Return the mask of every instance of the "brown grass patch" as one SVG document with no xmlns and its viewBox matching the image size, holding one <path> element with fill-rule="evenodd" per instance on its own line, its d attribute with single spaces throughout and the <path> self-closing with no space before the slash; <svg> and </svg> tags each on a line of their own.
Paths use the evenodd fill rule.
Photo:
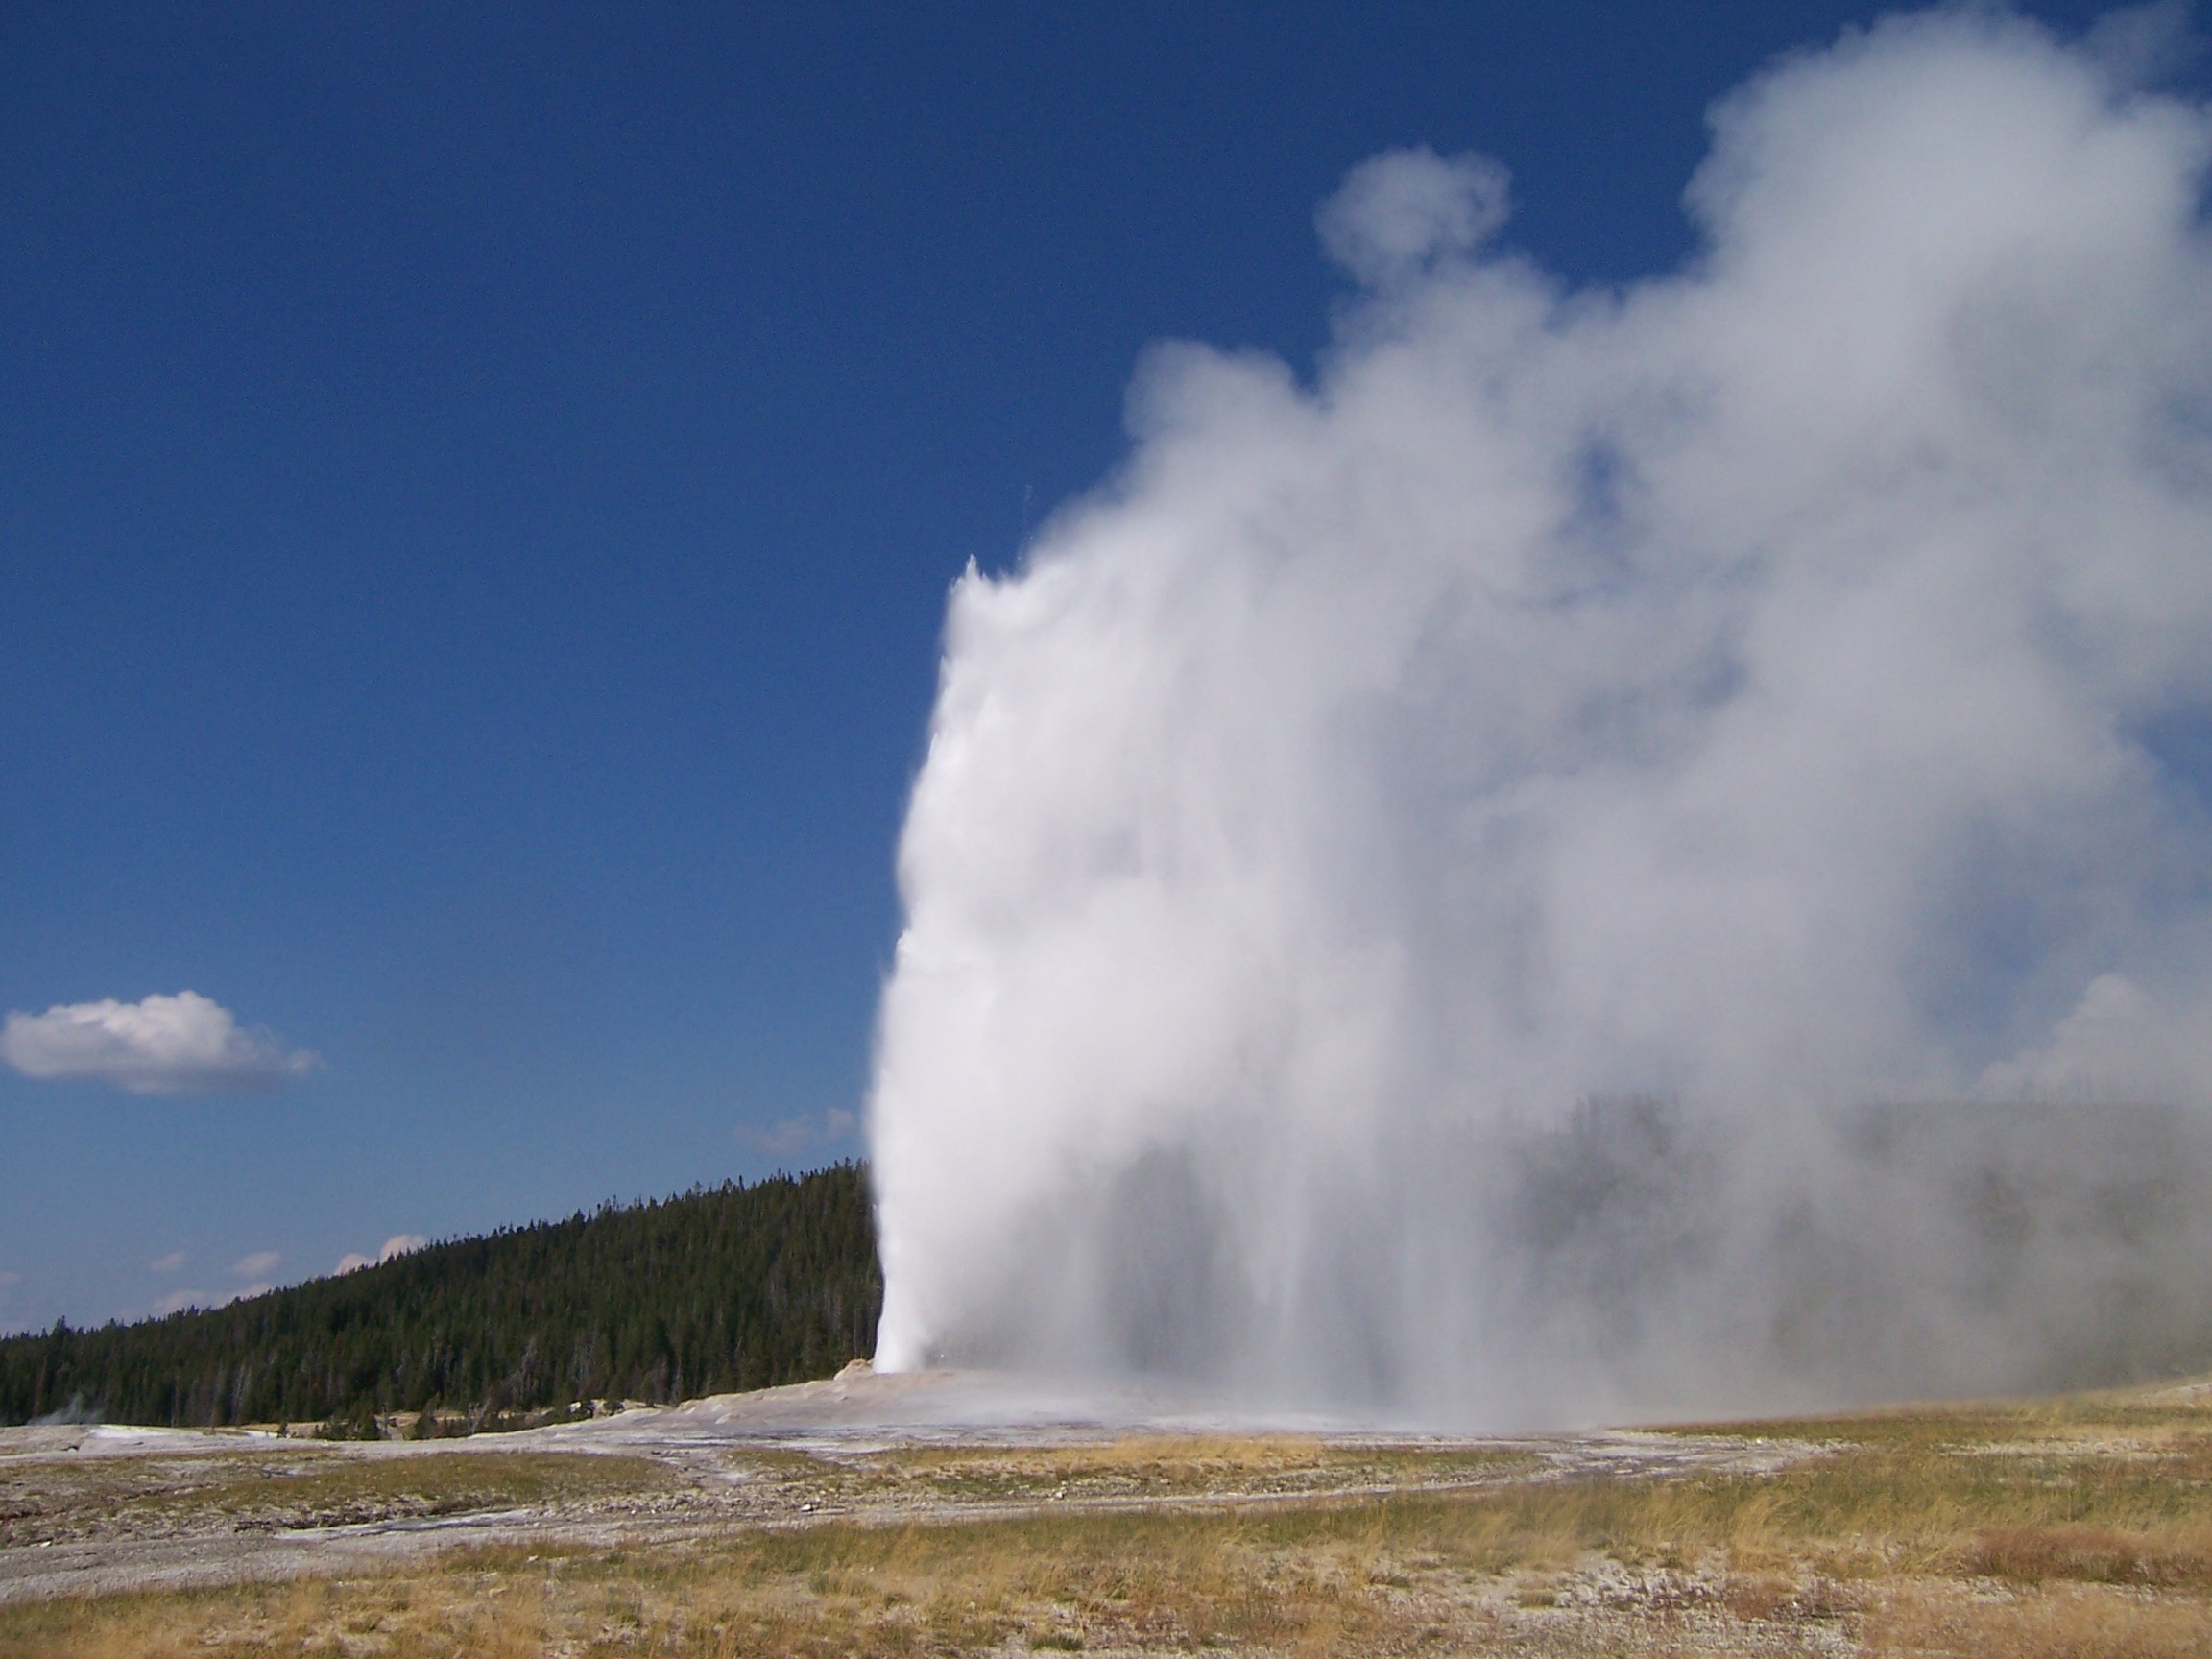
<svg viewBox="0 0 2212 1659">
<path fill-rule="evenodd" d="M 1979 1600 L 1920 1588 L 1897 1597 L 1867 1622 L 1866 1649 L 1872 1654 L 1927 1656 L 1931 1659 L 2203 1659 L 2212 1652 L 2212 1610 L 2200 1600 L 2157 1601 L 2103 1586 L 2052 1595 L 2034 1594 L 2008 1600 Z"/>
<path fill-rule="evenodd" d="M 2119 1585 L 2173 1586 L 2212 1584 L 2212 1535 L 2202 1531 L 2159 1534 L 2123 1532 L 2102 1527 L 2006 1527 L 1981 1533 L 1964 1553 L 1963 1564 L 1969 1573 L 2029 1584 L 2064 1580 Z"/>
</svg>

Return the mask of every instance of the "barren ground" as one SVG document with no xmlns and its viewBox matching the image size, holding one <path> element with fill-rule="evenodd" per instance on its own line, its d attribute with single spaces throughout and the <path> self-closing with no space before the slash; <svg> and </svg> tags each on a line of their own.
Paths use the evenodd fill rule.
<svg viewBox="0 0 2212 1659">
<path fill-rule="evenodd" d="M 2212 1399 L 2197 1388 L 1769 1424 L 1479 1440 L 1347 1433 L 1297 1423 L 1252 1430 L 1106 1401 L 1036 1403 L 974 1379 L 861 1377 L 493 1438 L 355 1445 L 250 1435 L 76 1427 L 0 1430 L 0 1654 L 205 1654 L 1190 1652 L 2212 1654 Z"/>
</svg>

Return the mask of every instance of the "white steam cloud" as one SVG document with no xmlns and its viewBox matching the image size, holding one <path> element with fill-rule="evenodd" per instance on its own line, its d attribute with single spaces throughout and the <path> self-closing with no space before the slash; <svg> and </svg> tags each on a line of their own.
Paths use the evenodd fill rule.
<svg viewBox="0 0 2212 1659">
<path fill-rule="evenodd" d="M 239 1028 L 230 1010 L 187 989 L 174 996 L 153 995 L 134 1004 L 109 999 L 53 1007 L 38 1015 L 11 1011 L 0 1028 L 0 1058 L 22 1074 L 37 1079 L 90 1079 L 110 1083 L 138 1094 L 266 1092 L 310 1072 L 321 1063 L 312 1052 L 287 1050 L 266 1030 Z"/>
<path fill-rule="evenodd" d="M 2212 715 L 2212 271 L 2199 202 L 2212 122 L 2196 104 L 2128 89 L 2102 58 L 2017 18 L 1974 12 L 1897 19 L 1774 67 L 1715 109 L 1713 152 L 1687 193 L 1705 246 L 1685 270 L 1620 291 L 1570 291 L 1496 244 L 1506 180 L 1495 162 L 1402 151 L 1363 163 L 1319 216 L 1326 251 L 1362 285 L 1313 386 L 1270 358 L 1160 348 L 1138 376 L 1126 471 L 1040 535 L 1018 574 L 955 585 L 935 723 L 900 851 L 907 922 L 884 998 L 869 1128 L 887 1286 L 878 1364 L 968 1360 L 1197 1377 L 1253 1393 L 1470 1420 L 2039 1383 L 2166 1361 L 2212 1336 L 2212 1289 L 2200 1286 L 2201 1115 L 2212 1095 L 2212 818 L 2178 753 Z"/>
</svg>

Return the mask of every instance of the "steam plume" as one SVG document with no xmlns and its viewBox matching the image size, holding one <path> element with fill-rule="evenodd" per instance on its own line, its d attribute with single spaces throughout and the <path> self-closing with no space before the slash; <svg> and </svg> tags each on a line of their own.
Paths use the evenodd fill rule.
<svg viewBox="0 0 2212 1659">
<path fill-rule="evenodd" d="M 2198 201 L 2212 123 L 2197 105 L 2129 90 L 2091 55 L 2002 14 L 1897 19 L 1772 68 L 1715 109 L 1713 151 L 1687 193 L 1705 243 L 1687 269 L 1620 291 L 1570 290 L 1498 245 L 1507 180 L 1495 162 L 1406 150 L 1365 162 L 1319 215 L 1325 249 L 1359 284 L 1315 385 L 1269 358 L 1164 346 L 1139 373 L 1125 470 L 1046 526 L 1014 575 L 955 585 L 935 721 L 900 851 L 907 922 L 885 996 L 869 1127 L 887 1279 L 879 1364 L 966 1359 L 1194 1377 L 1246 1392 L 1468 1421 L 2046 1382 L 2211 1350 L 2212 1292 L 2200 1282 L 2200 1118 L 2212 1088 L 2212 816 L 2180 754 L 2212 710 L 2212 275 Z"/>
</svg>

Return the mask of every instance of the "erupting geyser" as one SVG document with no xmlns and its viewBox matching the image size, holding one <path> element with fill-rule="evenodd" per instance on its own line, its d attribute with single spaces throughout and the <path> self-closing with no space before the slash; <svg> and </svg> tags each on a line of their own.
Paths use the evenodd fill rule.
<svg viewBox="0 0 2212 1659">
<path fill-rule="evenodd" d="M 1358 285 L 1314 385 L 1269 358 L 1161 348 L 1138 376 L 1126 471 L 1058 517 L 1003 580 L 970 572 L 952 592 L 941 693 L 900 854 L 907 924 L 885 994 L 869 1129 L 887 1285 L 878 1365 L 967 1361 L 1190 1379 L 1241 1396 L 1468 1422 L 2060 1382 L 2212 1356 L 2200 1117 L 2212 1103 L 2212 829 L 2203 737 L 2212 705 L 2212 271 L 2200 200 L 2212 119 L 2023 20 L 1978 12 L 1898 20 L 1777 66 L 1716 109 L 1714 152 L 1688 190 L 1704 246 L 1686 270 L 1620 291 L 1571 291 L 1499 246 L 1506 176 L 1490 161 L 1399 151 L 1358 167 L 1319 217 L 1324 246 Z"/>
</svg>

